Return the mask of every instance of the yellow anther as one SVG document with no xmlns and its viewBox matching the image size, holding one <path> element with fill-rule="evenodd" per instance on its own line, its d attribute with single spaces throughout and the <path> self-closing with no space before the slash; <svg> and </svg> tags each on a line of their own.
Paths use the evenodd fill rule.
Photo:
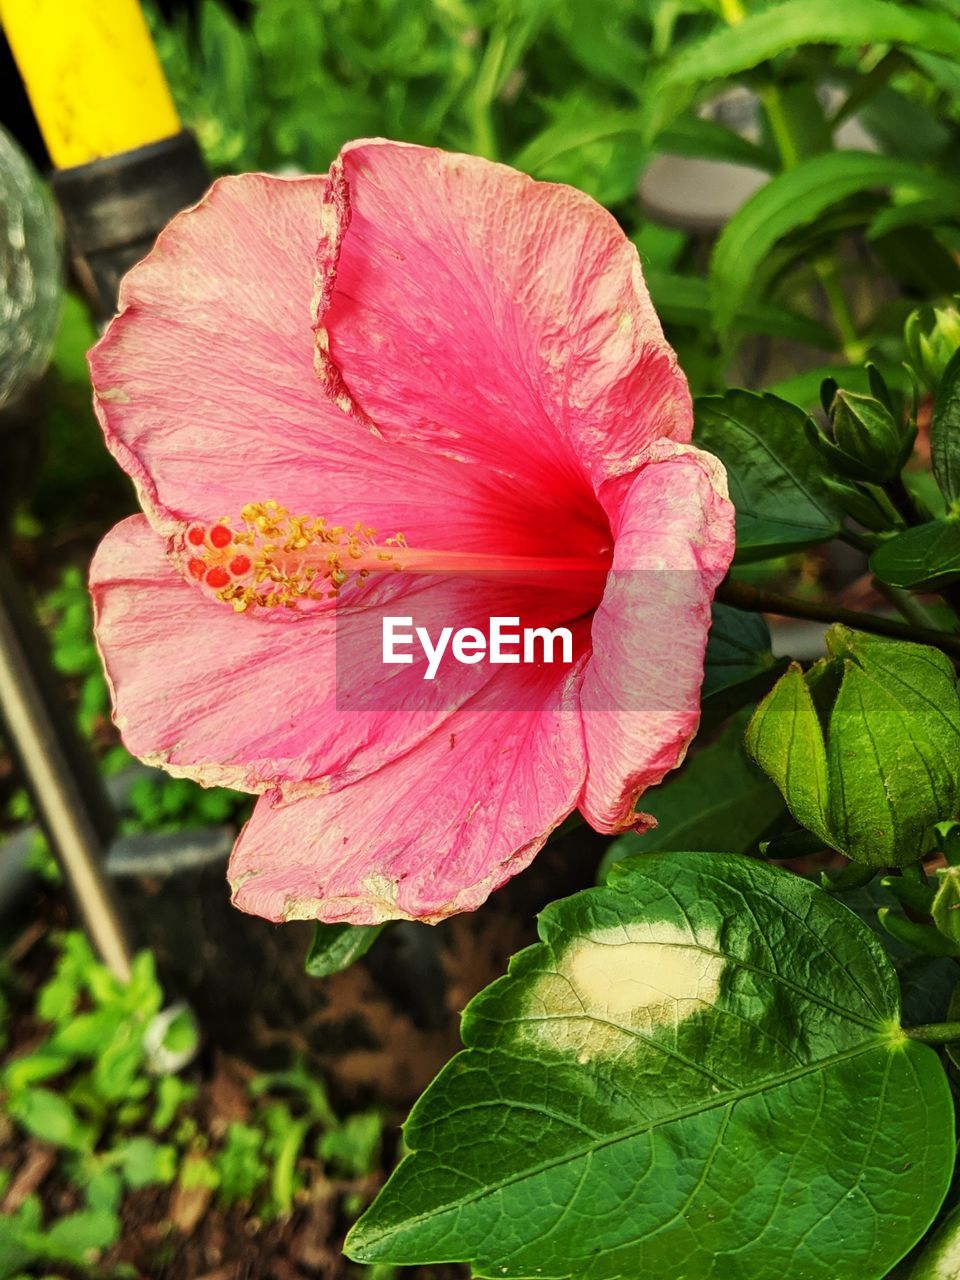
<svg viewBox="0 0 960 1280">
<path fill-rule="evenodd" d="M 292 514 L 273 500 L 244 505 L 236 528 L 227 516 L 218 523 L 229 533 L 229 541 L 220 533 L 209 536 L 214 526 L 192 526 L 184 542 L 187 572 L 202 585 L 240 613 L 255 607 L 297 607 L 304 599 L 321 600 L 337 596 L 349 580 L 366 581 L 371 558 L 391 560 L 390 553 L 377 548 L 375 530 L 358 521 L 349 529 L 344 525 L 328 526 L 326 518 Z M 350 563 L 349 571 L 342 566 L 345 557 Z"/>
</svg>

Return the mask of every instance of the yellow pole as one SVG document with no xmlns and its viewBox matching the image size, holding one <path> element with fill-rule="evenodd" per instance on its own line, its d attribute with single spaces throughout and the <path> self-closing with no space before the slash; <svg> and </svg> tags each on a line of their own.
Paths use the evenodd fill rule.
<svg viewBox="0 0 960 1280">
<path fill-rule="evenodd" d="M 0 17 L 52 161 L 56 169 L 70 168 L 159 141 L 179 133 L 181 126 L 138 0 L 0 0 Z"/>
</svg>

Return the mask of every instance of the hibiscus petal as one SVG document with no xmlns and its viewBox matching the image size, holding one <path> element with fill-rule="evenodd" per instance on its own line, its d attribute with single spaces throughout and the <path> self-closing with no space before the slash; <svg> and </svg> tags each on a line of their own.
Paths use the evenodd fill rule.
<svg viewBox="0 0 960 1280">
<path fill-rule="evenodd" d="M 120 294 L 120 312 L 89 356 L 97 410 L 111 450 L 136 482 L 146 509 L 160 522 L 173 511 L 213 519 L 234 510 L 237 502 L 284 494 L 294 502 L 304 462 L 316 455 L 337 416 L 317 393 L 306 326 L 311 294 L 309 267 L 321 221 L 325 180 L 246 176 L 218 181 L 198 205 L 175 218 L 160 235 L 153 251 L 124 278 Z"/>
<path fill-rule="evenodd" d="M 726 476 L 717 459 L 698 450 L 668 443 L 653 450 L 652 461 L 637 474 L 625 496 L 616 533 L 614 559 L 603 600 L 595 613 L 592 628 L 593 655 L 583 679 L 582 704 L 589 773 L 579 808 L 598 831 L 614 832 L 639 820 L 632 810 L 636 797 L 681 763 L 699 722 L 704 653 L 710 622 L 710 602 L 732 559 L 734 544 L 733 508 L 727 497 Z"/>
<path fill-rule="evenodd" d="M 340 607 L 338 614 L 238 613 L 202 594 L 178 573 L 165 553 L 165 542 L 141 516 L 123 521 L 104 539 L 90 568 L 97 636 L 113 694 L 117 722 L 130 752 L 175 774 L 250 791 L 304 784 L 311 790 L 337 790 L 414 747 L 491 678 L 491 668 L 448 663 L 433 685 L 423 682 L 424 659 L 409 666 L 383 666 L 381 614 L 410 614 L 436 638 L 443 625 L 474 624 L 491 616 L 525 613 L 532 625 L 546 620 L 556 598 L 552 589 L 543 593 L 543 617 L 531 609 L 531 589 L 496 581 L 482 586 L 468 580 L 390 576 L 387 584 L 398 589 L 387 607 Z"/>
<path fill-rule="evenodd" d="M 368 523 L 384 538 L 401 531 L 413 545 L 526 552 L 543 549 L 543 530 L 553 525 L 551 498 L 484 471 L 386 442 L 352 421 L 330 402 L 315 373 L 311 302 L 326 179 L 287 179 L 255 174 L 219 180 L 198 206 L 176 217 L 161 234 L 153 251 L 123 279 L 119 314 L 90 355 L 97 411 L 111 450 L 136 483 L 144 508 L 156 528 L 171 534 L 183 520 L 236 517 L 246 503 L 272 498 L 295 513 L 326 516 L 331 523 Z"/>
<path fill-rule="evenodd" d="M 419 442 L 441 452 L 568 489 L 574 498 L 585 471 L 595 485 L 635 468 L 647 446 L 658 437 L 689 441 L 693 419 L 687 384 L 664 337 L 643 281 L 638 255 L 611 216 L 586 195 L 569 187 L 533 181 L 512 169 L 475 157 L 380 141 L 348 144 L 331 171 L 329 198 L 333 214 L 319 256 L 318 364 L 334 400 L 377 426 L 389 438 Z"/>
<path fill-rule="evenodd" d="M 510 676 L 497 679 L 420 746 L 373 775 L 334 794 L 276 803 L 277 797 L 262 795 L 233 852 L 229 872 L 235 906 L 271 920 L 311 919 L 369 924 L 396 917 L 433 921 L 478 907 L 491 892 L 528 865 L 553 829 L 572 811 L 583 783 L 585 762 L 578 704 L 579 667 L 558 677 L 547 669 L 509 668 Z M 535 709 L 514 711 L 516 704 L 529 706 L 539 700 Z"/>
</svg>

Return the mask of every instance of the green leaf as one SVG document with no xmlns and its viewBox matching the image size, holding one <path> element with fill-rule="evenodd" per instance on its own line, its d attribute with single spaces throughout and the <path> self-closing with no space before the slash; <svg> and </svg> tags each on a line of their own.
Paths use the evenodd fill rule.
<svg viewBox="0 0 960 1280">
<path fill-rule="evenodd" d="M 857 116 L 869 134 L 879 142 L 881 150 L 888 154 L 898 154 L 910 159 L 935 160 L 951 142 L 950 130 L 932 102 L 929 107 L 888 84 L 872 94 L 858 109 Z M 852 89 L 861 82 L 852 76 L 848 86 Z"/>
<path fill-rule="evenodd" d="M 77 1150 L 86 1150 L 89 1145 L 89 1130 L 81 1121 L 69 1103 L 59 1094 L 45 1088 L 32 1088 L 13 1094 L 7 1101 L 8 1114 L 33 1136 L 52 1145 Z"/>
<path fill-rule="evenodd" d="M 835 848 L 829 822 L 828 777 L 826 744 L 810 690 L 799 665 L 793 664 L 758 708 L 746 732 L 747 751 L 779 788 L 790 811 L 799 823 Z"/>
<path fill-rule="evenodd" d="M 805 44 L 828 44 L 853 47 L 869 44 L 894 44 L 960 60 L 960 28 L 949 16 L 882 0 L 788 0 L 751 13 L 737 25 L 719 28 L 703 38 L 685 45 L 660 74 L 651 94 L 651 133 L 655 133 L 677 112 L 695 87 L 740 73 L 785 52 L 792 51 Z"/>
<path fill-rule="evenodd" d="M 780 793 L 760 769 L 745 754 L 743 738 L 749 712 L 732 717 L 716 741 L 693 751 L 681 770 L 642 798 L 642 810 L 655 818 L 658 826 L 642 835 L 630 830 L 612 842 L 607 849 L 597 878 L 603 880 L 612 864 L 629 856 L 669 850 L 701 850 L 744 854 L 755 852 L 758 842 L 785 811 Z"/>
<path fill-rule="evenodd" d="M 92 1075 L 92 1083 L 98 1094 L 105 1100 L 115 1102 L 125 1099 L 142 1097 L 146 1090 L 143 1072 L 146 1056 L 143 1036 L 145 1028 L 136 1020 L 130 1018 L 119 1026 L 112 1040 L 105 1045 L 94 1063 Z"/>
<path fill-rule="evenodd" d="M 923 226 L 931 227 L 955 224 L 960 220 L 960 194 L 955 190 L 952 194 L 924 199 L 915 199 L 884 209 L 873 218 L 867 229 L 867 239 L 874 239 L 904 227 Z"/>
<path fill-rule="evenodd" d="M 892 587 L 938 587 L 960 579 L 960 522 L 954 519 L 939 519 L 908 529 L 885 541 L 870 556 L 870 570 L 881 581 Z"/>
<path fill-rule="evenodd" d="M 565 112 L 550 125 L 540 131 L 513 159 L 514 166 L 537 177 L 560 157 L 597 142 L 626 138 L 638 139 L 642 131 L 638 112 L 612 108 L 592 110 L 585 118 L 582 108 L 577 119 L 568 119 Z M 642 149 L 638 161 L 638 168 L 645 153 Z"/>
<path fill-rule="evenodd" d="M 638 77 L 642 76 L 649 53 L 648 45 L 637 40 L 631 29 L 631 11 L 619 0 L 592 0 L 591 4 L 567 3 L 554 6 L 554 23 L 571 56 L 590 73 L 591 78 L 616 84 L 632 93 L 636 90 Z"/>
<path fill-rule="evenodd" d="M 85 979 L 97 965 L 85 936 L 80 931 L 72 931 L 63 938 L 63 949 L 54 974 L 41 989 L 37 1002 L 37 1016 L 43 1021 L 59 1023 L 71 1017 Z"/>
<path fill-rule="evenodd" d="M 625 110 L 582 89 L 571 88 L 558 100 L 544 104 L 552 119 L 514 156 L 514 165 L 538 178 L 569 183 L 585 190 L 601 203 L 618 204 L 634 195 L 642 170 L 648 159 L 648 149 L 641 140 L 642 124 L 637 110 Z"/>
<path fill-rule="evenodd" d="M 448 1064 L 414 1108 L 404 1133 L 411 1152 L 347 1239 L 346 1252 L 357 1261 L 410 1264 L 465 1260 L 482 1277 L 662 1280 L 732 1275 L 728 1263 L 749 1280 L 836 1280 L 839 1249 L 862 1280 L 879 1280 L 925 1231 L 946 1192 L 954 1159 L 952 1103 L 936 1052 L 901 1035 L 896 978 L 876 938 L 840 903 L 800 877 L 730 854 L 656 854 L 615 866 L 610 883 L 548 907 L 539 918 L 542 942 L 513 958 L 509 973 L 475 999 L 463 1014 L 464 1051 Z"/>
<path fill-rule="evenodd" d="M 930 439 L 933 470 L 939 487 L 948 505 L 960 498 L 960 351 L 957 351 L 948 363 L 937 390 L 930 432 Z"/>
<path fill-rule="evenodd" d="M 776 244 L 789 234 L 816 221 L 828 209 L 859 192 L 896 185 L 921 186 L 930 179 L 929 171 L 906 160 L 865 152 L 845 151 L 813 156 L 774 178 L 754 193 L 724 227 L 714 247 L 711 262 L 711 278 L 717 327 L 722 330 L 729 328 Z"/>
<path fill-rule="evenodd" d="M 658 136 L 656 144 L 657 152 L 688 157 L 707 159 L 754 168 L 771 173 L 778 167 L 776 150 L 752 141 L 722 123 L 692 114 L 688 114 L 678 119 Z M 642 118 L 638 112 L 635 120 L 639 126 Z"/>
<path fill-rule="evenodd" d="M 53 1051 L 75 1058 L 95 1058 L 112 1041 L 125 1017 L 123 1010 L 115 1007 L 108 1007 L 91 1012 L 78 1014 L 58 1028 L 49 1042 L 49 1048 Z"/>
<path fill-rule="evenodd" d="M 952 816 L 957 797 L 960 735 L 952 729 L 956 742 L 951 756 L 942 751 L 941 735 L 932 741 L 917 721 L 914 690 L 906 686 L 895 664 L 885 672 L 868 671 L 847 658 L 839 694 L 830 717 L 828 747 L 832 823 L 838 847 L 858 861 L 874 866 L 899 865 L 913 861 L 930 847 L 927 831 L 936 819 Z M 957 695 L 948 688 L 954 683 L 951 667 L 945 691 L 954 704 L 944 703 L 944 711 L 957 715 Z"/>
<path fill-rule="evenodd" d="M 953 1015 L 949 1012 L 950 998 L 957 984 L 958 973 L 956 963 L 948 958 L 917 953 L 915 949 L 888 932 L 878 920 L 878 909 L 892 905 L 889 895 L 875 876 L 867 885 L 842 893 L 842 902 L 857 914 L 880 941 L 897 974 L 901 993 L 902 1019 L 903 1025 L 918 1025 L 953 1020 Z"/>
<path fill-rule="evenodd" d="M 158 1079 L 156 1087 L 156 1105 L 150 1123 L 152 1131 L 159 1134 L 165 1133 L 176 1119 L 182 1105 L 192 1100 L 196 1096 L 197 1086 L 182 1080 L 178 1076 L 164 1075 Z"/>
<path fill-rule="evenodd" d="M 120 1231 L 119 1219 L 115 1213 L 102 1209 L 87 1209 L 70 1214 L 52 1223 L 47 1230 L 45 1244 L 47 1256 L 54 1260 L 82 1263 L 107 1248 L 118 1239 Z"/>
<path fill-rule="evenodd" d="M 363 1112 L 350 1115 L 340 1126 L 327 1130 L 318 1141 L 318 1153 L 341 1177 L 366 1177 L 371 1175 L 376 1168 L 381 1146 L 384 1124 L 383 1117 L 375 1112 Z"/>
<path fill-rule="evenodd" d="M 773 668 L 775 661 L 772 653 L 769 627 L 761 615 L 744 611 L 720 602 L 714 602 L 712 609 L 711 626 L 708 637 L 702 695 L 704 699 L 712 697 L 733 685 L 749 681 Z"/>
<path fill-rule="evenodd" d="M 715 602 L 712 608 L 712 619 L 706 650 L 703 686 L 701 692 L 702 724 L 717 724 L 735 711 L 765 694 L 782 672 L 787 662 L 773 657 L 769 628 L 761 616 Z"/>
<path fill-rule="evenodd" d="M 91 1169 L 85 1186 L 86 1205 L 87 1209 L 96 1209 L 117 1212 L 122 1202 L 124 1190 L 122 1178 L 115 1169 L 103 1164 Z"/>
<path fill-rule="evenodd" d="M 924 1018 L 915 1025 L 921 1025 L 925 1022 L 940 1021 L 955 1021 L 960 1019 L 960 983 L 956 983 L 956 966 L 954 962 L 949 962 L 952 971 L 953 987 L 947 1005 L 947 1009 L 945 1017 Z M 960 1043 L 954 1041 L 945 1044 L 945 1051 L 948 1061 L 956 1068 L 960 1069 Z"/>
<path fill-rule="evenodd" d="M 385 928 L 384 924 L 372 925 L 324 924 L 318 922 L 315 926 L 313 938 L 305 963 L 305 972 L 312 977 L 322 978 L 343 971 L 367 953 Z"/>
<path fill-rule="evenodd" d="M 696 403 L 695 441 L 722 459 L 727 468 L 731 494 L 736 510 L 737 555 L 740 560 L 762 559 L 782 552 L 801 548 L 833 537 L 841 528 L 841 515 L 836 496 L 824 482 L 822 461 L 806 435 L 807 416 L 800 409 L 775 397 L 735 389 L 720 397 L 700 397 Z"/>
<path fill-rule="evenodd" d="M 215 1171 L 218 1176 L 221 1200 L 228 1206 L 242 1200 L 250 1200 L 267 1180 L 269 1169 L 261 1158 L 264 1136 L 260 1129 L 233 1121 L 228 1128 L 223 1148 L 215 1155 Z"/>
<path fill-rule="evenodd" d="M 955 100 L 960 95 L 960 68 L 955 57 L 945 57 L 939 54 L 913 50 L 912 57 L 917 66 L 928 75 L 935 85 Z"/>
<path fill-rule="evenodd" d="M 682 257 L 688 241 L 687 233 L 677 228 L 667 227 L 646 219 L 630 237 L 639 252 L 645 276 L 649 272 L 669 273 Z"/>
<path fill-rule="evenodd" d="M 903 284 L 908 292 L 935 299 L 944 299 L 960 290 L 960 269 L 955 256 L 929 228 L 918 226 L 903 226 L 896 230 L 873 239 L 872 248 L 882 267 Z"/>
<path fill-rule="evenodd" d="M 17 1092 L 31 1085 L 61 1074 L 72 1064 L 70 1056 L 54 1051 L 48 1043 L 30 1053 L 9 1061 L 0 1075 L 0 1085 L 3 1089 Z"/>
<path fill-rule="evenodd" d="M 177 1175 L 177 1149 L 171 1145 L 157 1143 L 147 1136 L 138 1134 L 111 1151 L 111 1158 L 119 1164 L 125 1181 L 131 1188 L 141 1188 L 158 1184 L 169 1184 Z"/>
<path fill-rule="evenodd" d="M 645 268 L 644 274 L 647 285 L 661 320 L 668 324 L 687 325 L 702 330 L 709 327 L 713 313 L 709 285 L 703 278 Z M 769 302 L 746 300 L 732 323 L 734 331 L 744 334 L 777 337 L 828 350 L 836 348 L 836 339 L 823 324 L 799 313 Z"/>
</svg>

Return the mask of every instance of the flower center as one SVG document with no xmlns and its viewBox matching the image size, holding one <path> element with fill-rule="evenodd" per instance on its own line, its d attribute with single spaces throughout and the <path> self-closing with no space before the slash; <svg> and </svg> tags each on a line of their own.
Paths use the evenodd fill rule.
<svg viewBox="0 0 960 1280">
<path fill-rule="evenodd" d="M 329 524 L 324 517 L 294 516 L 273 500 L 245 505 L 238 523 L 225 518 L 211 526 L 193 522 L 187 529 L 180 551 L 187 575 L 219 601 L 229 602 L 238 613 L 253 608 L 296 608 L 304 601 L 337 598 L 347 584 L 363 584 L 372 574 L 402 571 L 476 578 L 505 576 L 517 582 L 540 584 L 549 570 L 601 579 L 609 569 L 612 551 L 590 556 L 520 556 L 411 548 L 401 532 L 378 542 L 375 529 L 356 523 L 351 527 Z"/>
</svg>

